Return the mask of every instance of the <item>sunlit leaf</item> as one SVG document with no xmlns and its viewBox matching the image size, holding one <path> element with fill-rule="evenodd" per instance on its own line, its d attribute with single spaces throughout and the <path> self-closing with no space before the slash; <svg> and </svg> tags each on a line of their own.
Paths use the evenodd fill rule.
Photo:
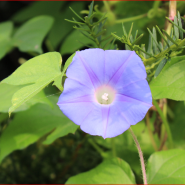
<svg viewBox="0 0 185 185">
<path fill-rule="evenodd" d="M 3 83 L 0 83 L 0 112 L 8 112 L 9 108 L 12 106 L 12 102 L 11 101 L 14 94 L 15 93 L 19 90 L 25 86 L 26 85 L 20 85 L 14 86 L 16 85 L 11 85 Z M 24 103 L 18 108 L 13 112 L 16 112 L 25 110 L 29 108 L 33 105 L 37 103 L 42 103 L 51 105 L 50 101 L 48 99 L 45 95 L 43 91 L 41 91 L 28 101 Z"/>
<path fill-rule="evenodd" d="M 157 77 L 152 80 L 150 84 L 150 88 L 152 92 L 152 95 L 154 99 L 167 98 L 175 100 L 185 100 L 185 82 L 184 84 L 185 78 L 185 56 L 180 56 L 182 57 L 177 57 L 171 58 L 171 61 L 166 64 L 166 65 Z"/>
<path fill-rule="evenodd" d="M 124 161 L 118 158 L 113 158 L 115 159 L 109 159 L 104 161 L 99 165 L 93 169 L 87 172 L 85 172 L 75 176 L 69 178 L 66 184 L 135 184 L 135 180 L 133 172 L 131 170 L 130 166 Z"/>
<path fill-rule="evenodd" d="M 174 150 L 164 151 L 154 153 L 149 159 L 147 168 L 148 184 L 184 184 L 185 182 L 185 175 L 184 177 L 185 171 L 185 167 L 184 163 L 185 163 L 185 150 L 175 149 Z"/>
<path fill-rule="evenodd" d="M 12 85 L 27 85 L 16 92 L 13 96 L 12 101 L 12 105 L 9 110 L 9 113 L 13 112 L 14 110 L 34 96 L 50 83 L 56 79 L 61 73 L 60 68 L 61 70 L 61 65 L 62 61 L 61 56 L 59 53 L 55 52 L 51 52 L 36 57 L 31 59 L 22 65 L 11 75 L 7 78 L 3 80 L 3 82 Z"/>
</svg>

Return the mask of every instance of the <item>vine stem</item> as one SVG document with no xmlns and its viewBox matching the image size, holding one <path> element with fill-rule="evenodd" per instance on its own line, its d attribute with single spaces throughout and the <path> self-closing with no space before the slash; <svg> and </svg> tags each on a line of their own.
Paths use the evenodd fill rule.
<svg viewBox="0 0 185 185">
<path fill-rule="evenodd" d="M 172 135 L 170 129 L 169 124 L 163 113 L 161 109 L 156 101 L 156 100 L 153 99 L 153 104 L 156 108 L 162 120 L 164 125 L 167 132 L 167 134 L 169 138 L 170 146 L 170 148 L 173 148 L 173 142 Z"/>
<path fill-rule="evenodd" d="M 147 185 L 147 181 L 146 172 L 144 160 L 143 154 L 139 143 L 136 136 L 135 135 L 132 129 L 131 128 L 130 126 L 129 130 L 133 138 L 135 143 L 138 150 L 140 160 L 141 164 L 142 173 L 143 177 L 143 181 L 145 185 Z"/>
<path fill-rule="evenodd" d="M 157 145 L 153 136 L 153 134 L 151 130 L 150 123 L 149 111 L 148 113 L 147 111 L 146 118 L 146 122 L 149 134 L 150 139 L 154 149 L 156 152 L 158 150 Z"/>
<path fill-rule="evenodd" d="M 128 18 L 127 18 L 116 20 L 116 23 L 123 23 L 137 20 L 147 16 L 146 12 L 145 14 L 140 15 Z"/>
</svg>

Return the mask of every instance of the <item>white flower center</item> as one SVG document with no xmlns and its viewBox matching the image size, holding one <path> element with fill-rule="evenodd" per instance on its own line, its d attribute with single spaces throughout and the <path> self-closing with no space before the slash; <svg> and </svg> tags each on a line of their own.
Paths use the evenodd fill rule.
<svg viewBox="0 0 185 185">
<path fill-rule="evenodd" d="M 98 103 L 106 105 L 110 104 L 114 101 L 115 95 L 115 91 L 112 87 L 105 85 L 103 86 L 102 86 L 97 89 L 96 88 L 95 96 Z"/>
<path fill-rule="evenodd" d="M 104 100 L 108 100 L 108 94 L 106 93 L 105 92 L 102 96 L 103 101 Z"/>
</svg>

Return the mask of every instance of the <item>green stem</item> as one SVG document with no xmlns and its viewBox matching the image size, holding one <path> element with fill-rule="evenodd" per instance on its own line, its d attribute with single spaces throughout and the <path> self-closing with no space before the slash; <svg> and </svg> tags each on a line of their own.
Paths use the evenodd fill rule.
<svg viewBox="0 0 185 185">
<path fill-rule="evenodd" d="M 101 46 L 98 40 L 94 34 L 91 34 L 91 35 L 94 39 L 95 43 L 97 44 L 98 48 L 101 48 Z M 92 27 L 89 25 L 88 26 L 89 28 L 91 33 L 93 33 Z"/>
<path fill-rule="evenodd" d="M 153 136 L 153 134 L 150 127 L 150 124 L 149 111 L 146 115 L 146 123 L 148 130 L 149 136 L 154 149 L 156 152 L 158 149 L 158 148 Z"/>
<path fill-rule="evenodd" d="M 116 20 L 116 23 L 122 23 L 134 21 L 142 18 L 147 16 L 147 14 L 143 14 L 141 15 L 136 16 L 128 18 L 127 18 Z"/>
<path fill-rule="evenodd" d="M 153 99 L 153 103 L 157 110 L 164 124 L 165 128 L 167 132 L 168 138 L 169 136 L 170 148 L 173 148 L 173 142 L 172 135 L 170 129 L 169 124 L 163 113 L 158 104 L 156 101 L 156 100 Z"/>
<path fill-rule="evenodd" d="M 139 143 L 134 133 L 131 128 L 130 126 L 129 130 L 135 142 L 136 146 L 137 147 L 140 159 L 142 172 L 143 176 L 143 180 L 144 184 L 148 185 L 147 184 L 147 181 L 146 172 L 144 159 L 142 151 Z"/>
</svg>

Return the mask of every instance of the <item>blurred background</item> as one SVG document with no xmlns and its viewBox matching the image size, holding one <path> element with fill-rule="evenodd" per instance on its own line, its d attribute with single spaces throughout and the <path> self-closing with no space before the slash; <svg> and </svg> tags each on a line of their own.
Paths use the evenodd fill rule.
<svg viewBox="0 0 185 185">
<path fill-rule="evenodd" d="M 3 159 L 0 165 L 0 183 L 65 183 L 69 177 L 90 170 L 102 162 L 103 158 L 116 155 L 129 163 L 136 177 L 137 183 L 142 183 L 138 154 L 131 136 L 127 131 L 123 134 L 113 139 L 108 139 L 104 140 L 103 138 L 90 136 L 79 129 L 75 133 L 71 133 L 66 136 L 58 138 L 52 144 L 42 144 L 46 136 L 45 134 L 36 142 L 19 150 L 14 151 Z M 30 19 L 40 15 L 46 15 L 50 16 L 55 20 L 51 28 L 47 33 L 44 38 L 41 46 L 44 53 L 51 51 L 57 51 L 61 53 L 63 60 L 63 66 L 69 56 L 77 50 L 88 48 L 89 45 L 93 47 L 93 42 L 73 28 L 73 24 L 63 19 L 71 19 L 75 16 L 68 7 L 71 7 L 83 17 L 87 14 L 90 2 L 81 1 L 75 2 L 60 1 L 36 2 L 16 2 L 0 1 L 0 23 L 7 21 L 12 21 L 14 26 L 12 34 L 26 22 Z M 127 31 L 129 31 L 132 22 L 134 23 L 133 32 L 138 30 L 138 34 L 144 33 L 144 37 L 139 42 L 148 46 L 148 33 L 147 28 L 151 28 L 157 24 L 159 28 L 164 29 L 166 25 L 165 16 L 168 16 L 169 2 L 165 1 L 161 2 L 157 5 L 159 10 L 157 14 L 151 11 L 156 6 L 155 2 L 135 1 L 114 1 L 106 2 L 97 1 L 94 8 L 103 15 L 106 11 L 108 19 L 105 25 L 106 32 L 104 34 L 105 36 L 113 32 L 120 36 L 123 34 L 121 23 L 123 22 Z M 185 148 L 185 128 L 183 125 L 185 118 L 184 110 L 185 112 L 184 102 L 168 101 L 167 114 L 175 143 L 176 148 Z M 23 63 L 38 54 L 34 52 L 23 52 L 19 47 L 14 47 L 7 51 L 0 59 L 0 80 L 4 79 L 17 69 Z M 146 160 L 155 150 L 151 142 L 146 125 L 145 119 L 132 128 L 138 138 Z M 150 110 L 149 115 L 151 129 L 153 133 L 155 141 L 159 150 L 165 150 L 168 148 L 164 142 L 161 147 L 160 143 L 161 128 L 162 122 L 158 114 L 154 110 Z M 0 119 L 0 136 L 15 117 L 8 118 L 8 113 L 2 113 Z M 46 96 L 50 97 L 61 94 L 55 86 L 50 86 L 45 89 Z M 183 17 L 185 10 L 185 2 L 177 2 L 177 9 Z M 125 49 L 125 45 L 116 40 L 117 47 L 121 50 Z M 161 107 L 167 102 L 161 101 Z M 24 114 L 24 112 L 18 114 Z"/>
</svg>

